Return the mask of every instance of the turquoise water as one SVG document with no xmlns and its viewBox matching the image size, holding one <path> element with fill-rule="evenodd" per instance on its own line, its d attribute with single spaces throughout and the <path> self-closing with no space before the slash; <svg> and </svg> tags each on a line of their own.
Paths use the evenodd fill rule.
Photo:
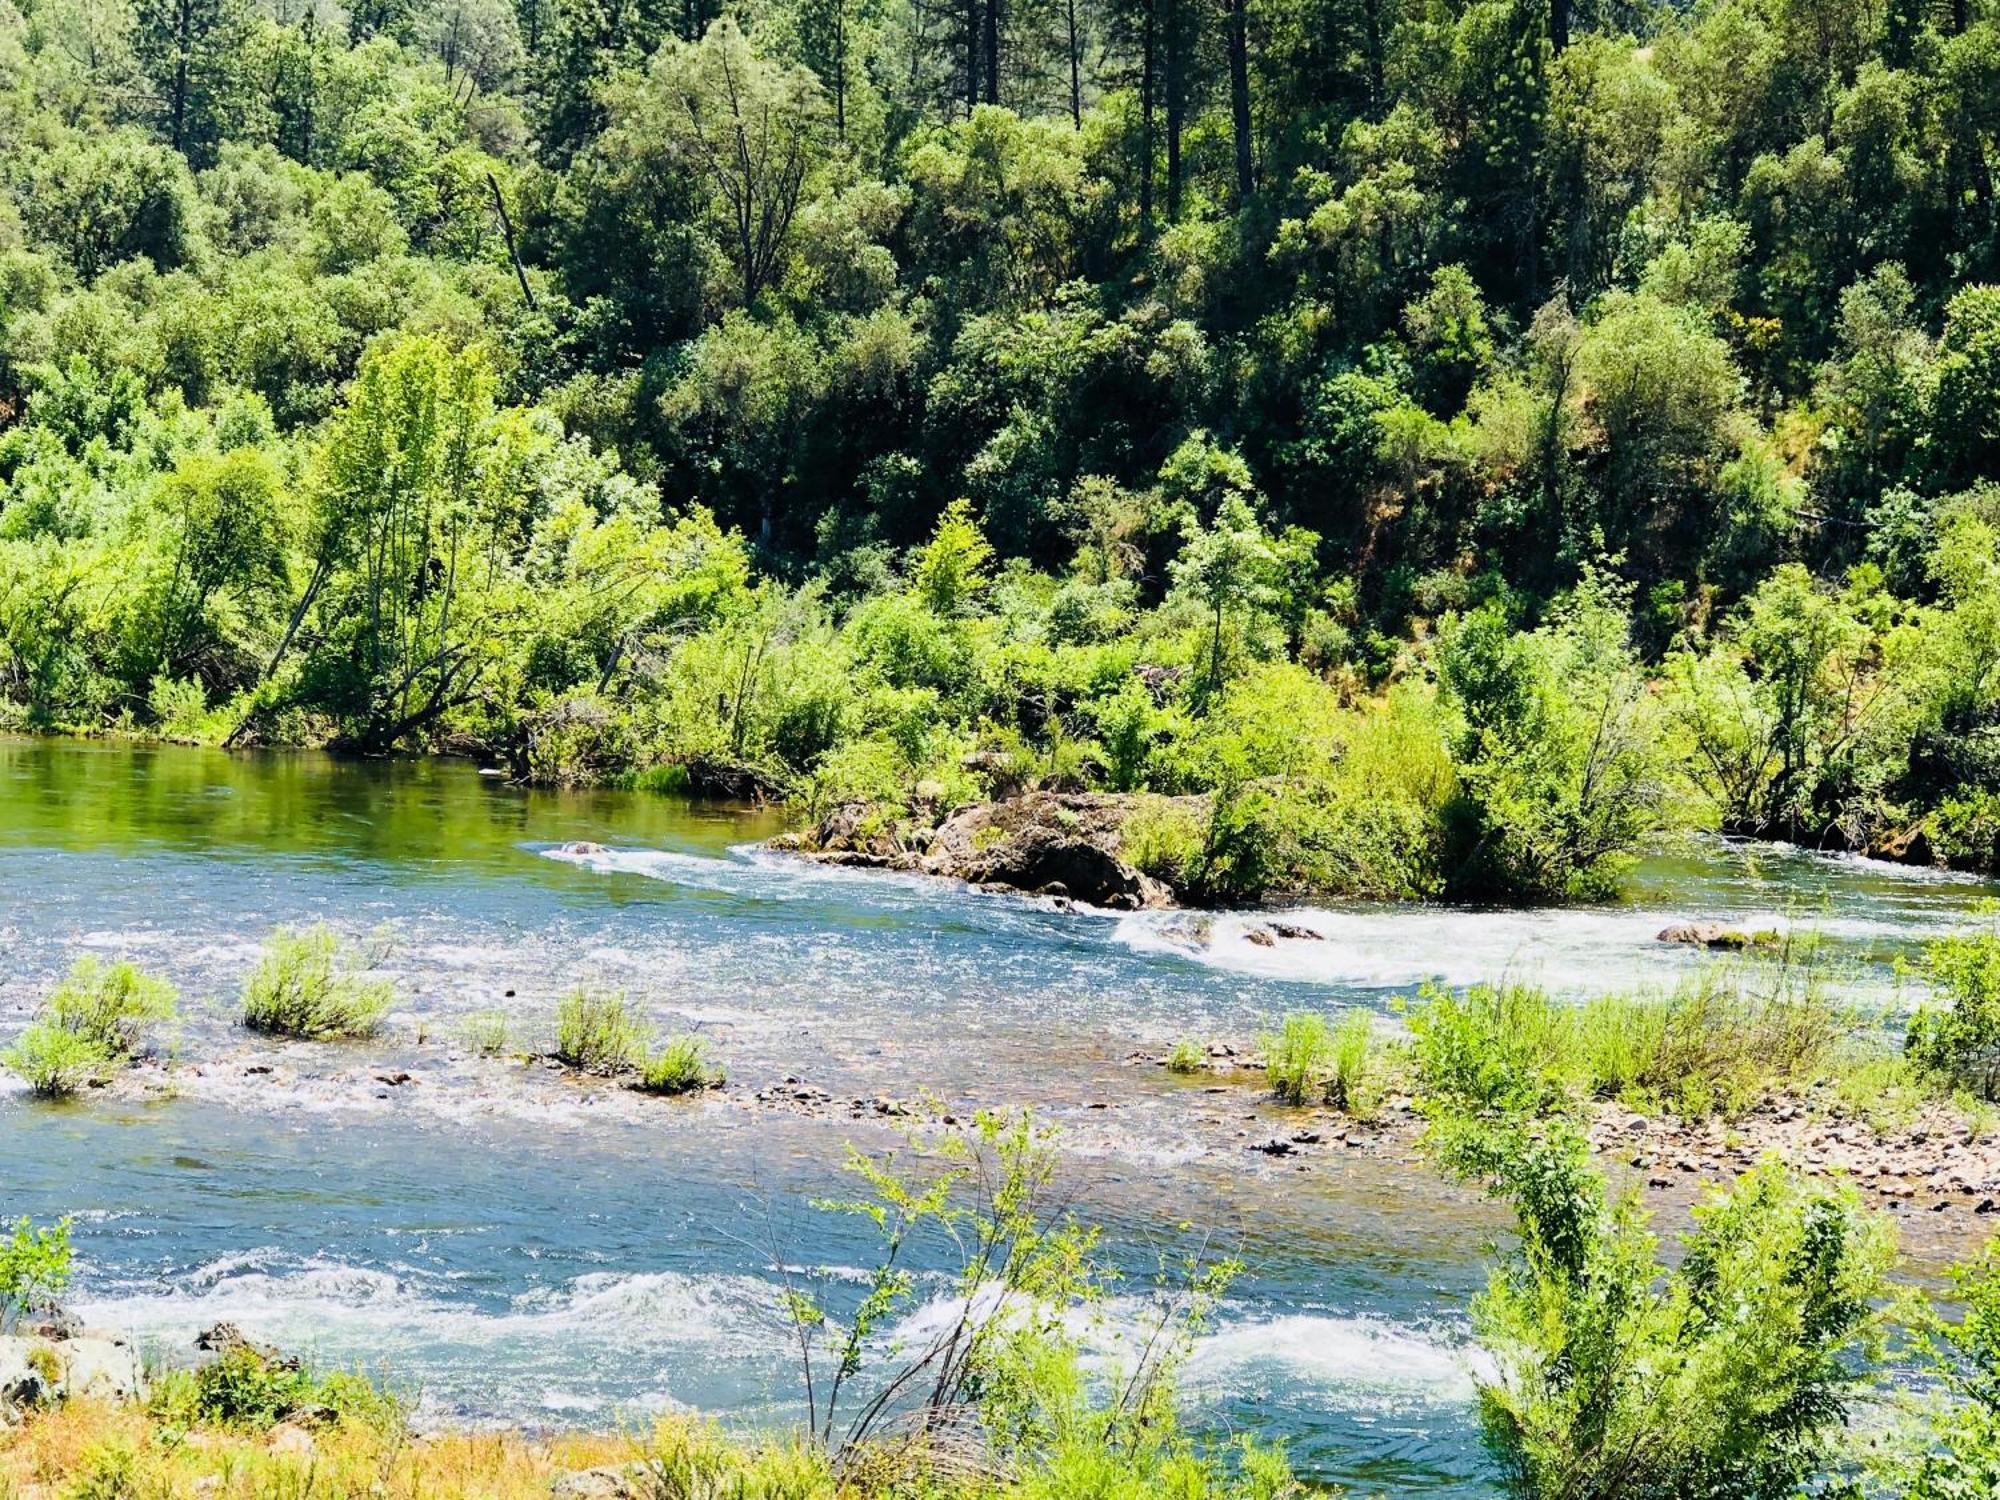
<svg viewBox="0 0 2000 1500">
<path fill-rule="evenodd" d="M 1065 1130 L 1065 1191 L 1119 1245 L 1135 1279 L 1096 1334 L 1109 1348 L 1142 1318 L 1143 1272 L 1192 1225 L 1247 1267 L 1188 1369 L 1187 1398 L 1199 1421 L 1282 1433 L 1316 1475 L 1407 1495 L 1489 1494 L 1472 1418 L 1463 1315 L 1495 1217 L 1397 1157 L 1337 1159 L 1305 1173 L 1236 1144 L 1249 1106 L 1124 1061 L 1184 1034 L 1248 1036 L 1292 1008 L 1388 1003 L 1418 982 L 1517 975 L 1572 989 L 1666 981 L 1700 959 L 1653 941 L 1665 921 L 1695 916 L 1816 929 L 1870 999 L 1900 1004 L 1889 962 L 1925 935 L 1965 921 L 1990 889 L 1974 883 L 1779 850 L 1708 846 L 1642 866 L 1625 905 L 1557 914 L 1353 908 L 1306 914 L 1327 941 L 1262 948 L 1244 941 L 1245 919 L 1068 914 L 940 884 L 815 869 L 757 849 L 773 819 L 643 796 L 527 793 L 456 763 L 364 765 L 316 757 L 0 740 L 0 1036 L 19 1028 L 50 980 L 81 952 L 128 956 L 173 976 L 184 992 L 172 1098 L 101 1097 L 59 1109 L 0 1092 L 0 1133 L 10 1145 L 0 1213 L 77 1213 L 85 1311 L 171 1350 L 220 1317 L 328 1362 L 363 1364 L 410 1389 L 429 1419 L 608 1425 L 677 1403 L 754 1424 L 794 1417 L 797 1382 L 775 1307 L 784 1267 L 821 1267 L 838 1287 L 869 1259 L 856 1223 L 800 1206 L 839 1186 L 844 1143 L 883 1144 L 878 1122 L 757 1108 L 747 1094 L 789 1076 L 824 1086 L 839 1100 L 934 1090 L 952 1108 L 1030 1104 Z M 501 1011 L 524 1044 L 544 1031 L 559 993 L 579 980 L 626 989 L 663 1029 L 700 1028 L 730 1069 L 732 1089 L 697 1101 L 652 1101 L 471 1054 L 453 1040 L 466 1015 Z M 231 1025 L 238 990 L 272 924 L 323 918 L 354 932 L 392 923 L 401 999 L 383 1041 L 355 1047 L 267 1046 Z M 580 838 L 610 846 L 607 856 L 564 857 L 556 846 Z"/>
</svg>

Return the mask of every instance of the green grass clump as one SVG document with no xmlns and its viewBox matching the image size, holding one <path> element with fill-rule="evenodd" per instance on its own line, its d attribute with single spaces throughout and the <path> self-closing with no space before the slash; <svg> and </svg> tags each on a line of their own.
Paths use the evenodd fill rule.
<svg viewBox="0 0 2000 1500">
<path fill-rule="evenodd" d="M 1352 1008 L 1334 1026 L 1318 1013 L 1298 1012 L 1287 1015 L 1280 1032 L 1260 1038 L 1272 1091 L 1280 1101 L 1294 1105 L 1323 1102 L 1355 1116 L 1371 1114 L 1381 1091 L 1374 1057 L 1372 1023 L 1367 1011 Z"/>
<path fill-rule="evenodd" d="M 507 1050 L 511 1035 L 508 1017 L 502 1012 L 487 1011 L 474 1013 L 463 1018 L 458 1027 L 458 1039 L 466 1049 L 480 1056 L 497 1056 Z"/>
<path fill-rule="evenodd" d="M 1182 1038 L 1176 1042 L 1165 1060 L 1165 1065 L 1170 1072 L 1181 1075 L 1194 1075 L 1206 1068 L 1206 1052 L 1198 1042 L 1190 1038 Z"/>
<path fill-rule="evenodd" d="M 1663 1109 L 1688 1117 L 1740 1113 L 1768 1090 L 1795 1089 L 1847 1069 L 1858 1019 L 1832 1002 L 1815 982 L 1788 974 L 1754 987 L 1746 983 L 1752 972 L 1733 967 L 1704 970 L 1666 993 L 1607 995 L 1577 1004 L 1524 985 L 1478 985 L 1460 996 L 1427 988 L 1410 1016 L 1417 1092 L 1462 1109 L 1545 1112 L 1573 1099 L 1618 1099 L 1645 1111 Z"/>
<path fill-rule="evenodd" d="M 553 1055 L 565 1065 L 583 1072 L 611 1076 L 632 1071 L 645 1059 L 649 1030 L 629 1004 L 623 992 L 593 991 L 579 986 L 563 998 L 558 1007 Z"/>
<path fill-rule="evenodd" d="M 684 1034 L 670 1038 L 660 1049 L 646 1057 L 639 1067 L 639 1077 L 634 1087 L 644 1092 L 667 1095 L 679 1095 L 718 1086 L 725 1080 L 720 1066 L 709 1066 L 706 1043 L 698 1036 Z"/>
<path fill-rule="evenodd" d="M 170 983 L 124 962 L 108 965 L 93 956 L 80 959 L 61 983 L 47 996 L 34 1022 L 0 1058 L 41 1098 L 63 1098 L 124 1064 L 142 1047 L 148 1027 L 174 1018 L 177 992 Z"/>
<path fill-rule="evenodd" d="M 1302 1106 L 1322 1090 L 1331 1043 L 1329 1029 L 1322 1015 L 1301 1012 L 1286 1015 L 1280 1033 L 1264 1035 L 1259 1041 L 1265 1057 L 1266 1072 L 1273 1094 L 1284 1103 Z"/>
<path fill-rule="evenodd" d="M 1373 1025 L 1367 1011 L 1355 1009 L 1349 1011 L 1333 1030 L 1328 1059 L 1328 1071 L 1324 1087 L 1326 1102 L 1350 1115 L 1365 1117 L 1373 1113 L 1380 1093 L 1373 1051 Z"/>
<path fill-rule="evenodd" d="M 244 989 L 242 1021 L 248 1029 L 271 1035 L 316 1040 L 358 1039 L 374 1034 L 394 998 L 394 984 L 371 971 L 387 956 L 387 940 L 378 934 L 365 949 L 344 946 L 331 927 L 323 923 L 306 928 L 281 927 L 272 934 L 263 957 Z"/>
</svg>

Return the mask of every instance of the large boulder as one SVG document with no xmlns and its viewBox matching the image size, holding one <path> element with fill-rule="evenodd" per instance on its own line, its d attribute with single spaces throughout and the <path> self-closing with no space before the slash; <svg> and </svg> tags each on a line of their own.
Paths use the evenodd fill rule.
<svg viewBox="0 0 2000 1500">
<path fill-rule="evenodd" d="M 142 1399 L 146 1393 L 144 1371 L 137 1350 L 123 1337 L 93 1330 L 55 1346 L 61 1361 L 64 1398 L 121 1402 Z"/>
<path fill-rule="evenodd" d="M 967 804 L 949 811 L 935 827 L 898 825 L 869 804 L 853 803 L 833 809 L 812 832 L 778 841 L 776 845 L 833 864 L 914 872 L 962 880 L 976 885 L 1052 895 L 1103 908 L 1123 910 L 1170 906 L 1175 896 L 1171 888 L 1121 858 L 1123 822 L 1136 804 L 1131 797 L 1035 791 L 998 801 Z"/>
<path fill-rule="evenodd" d="M 18 1336 L 0 1336 L 0 1426 L 8 1425 L 22 1413 L 53 1402 L 57 1398 L 61 1367 L 46 1341 Z"/>
</svg>

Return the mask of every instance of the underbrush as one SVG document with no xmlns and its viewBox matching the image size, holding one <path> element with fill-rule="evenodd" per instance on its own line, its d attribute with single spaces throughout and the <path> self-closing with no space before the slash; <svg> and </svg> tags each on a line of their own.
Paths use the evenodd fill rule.
<svg viewBox="0 0 2000 1500">
<path fill-rule="evenodd" d="M 80 959 L 44 1001 L 33 1022 L 0 1058 L 40 1098 L 64 1098 L 128 1062 L 143 1046 L 150 1027 L 173 1019 L 177 997 L 173 985 L 124 962 L 107 965 L 92 955 Z"/>
<path fill-rule="evenodd" d="M 558 1006 L 553 1056 L 569 1068 L 606 1077 L 632 1072 L 644 1059 L 649 1035 L 648 1028 L 622 992 L 593 990 L 579 986 L 563 997 Z"/>
<path fill-rule="evenodd" d="M 402 1421 L 402 1404 L 396 1396 L 359 1373 L 338 1371 L 318 1375 L 295 1361 L 281 1359 L 243 1344 L 222 1351 L 215 1359 L 192 1370 L 174 1370 L 163 1375 L 155 1385 L 149 1405 L 153 1416 L 168 1427 L 229 1427 L 258 1433 L 287 1420 L 323 1427 L 330 1424 L 358 1425 L 386 1435 L 398 1431 Z"/>
<path fill-rule="evenodd" d="M 684 1094 L 719 1086 L 725 1081 L 722 1068 L 710 1064 L 705 1040 L 694 1035 L 680 1035 L 671 1038 L 660 1048 L 643 1059 L 633 1086 L 643 1092 L 668 1095 Z"/>
<path fill-rule="evenodd" d="M 1417 1092 L 1485 1107 L 1548 1110 L 1569 1099 L 1618 1099 L 1647 1114 L 1662 1111 L 1693 1117 L 1742 1112 L 1769 1090 L 1799 1090 L 1838 1074 L 1860 1044 L 1864 1019 L 1833 1001 L 1815 980 L 1788 972 L 1762 976 L 1734 966 L 1712 966 L 1665 992 L 1603 995 L 1579 1004 L 1530 985 L 1477 985 L 1461 995 L 1426 986 L 1409 1013 L 1412 1075 Z"/>
<path fill-rule="evenodd" d="M 241 1019 L 248 1029 L 276 1036 L 320 1041 L 361 1039 L 375 1033 L 395 996 L 393 982 L 375 972 L 390 953 L 387 933 L 378 932 L 363 944 L 345 944 L 330 926 L 323 923 L 304 928 L 281 927 L 271 935 L 262 958 L 245 985 Z"/>
</svg>

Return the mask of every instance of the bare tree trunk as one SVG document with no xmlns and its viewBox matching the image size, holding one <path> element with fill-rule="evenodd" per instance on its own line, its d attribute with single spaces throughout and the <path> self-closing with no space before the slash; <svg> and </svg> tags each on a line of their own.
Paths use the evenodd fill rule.
<svg viewBox="0 0 2000 1500">
<path fill-rule="evenodd" d="M 836 118 L 837 138 L 843 145 L 846 140 L 845 98 L 846 94 L 846 61 L 845 0 L 834 0 L 834 94 Z"/>
<path fill-rule="evenodd" d="M 1184 45 L 1181 0 L 1167 0 L 1165 101 L 1167 137 L 1166 217 L 1169 223 L 1178 223 L 1181 211 L 1182 165 L 1182 137 L 1184 109 Z"/>
<path fill-rule="evenodd" d="M 1229 0 L 1228 48 L 1237 194 L 1239 207 L 1248 202 L 1254 188 L 1251 131 L 1251 108 L 1247 48 L 1247 0 Z"/>
<path fill-rule="evenodd" d="M 1067 37 L 1067 57 L 1069 73 L 1069 98 L 1073 127 L 1080 130 L 1081 118 L 1081 100 L 1080 79 L 1081 45 L 1076 0 L 1065 0 L 1065 13 Z"/>
<path fill-rule="evenodd" d="M 176 150 L 184 153 L 186 148 L 185 123 L 188 82 L 188 63 L 193 25 L 192 0 L 180 0 L 177 12 L 175 73 L 171 106 L 172 143 Z"/>
<path fill-rule="evenodd" d="M 965 102 L 968 119 L 976 107 L 981 95 L 980 81 L 982 50 L 982 0 L 965 0 Z"/>
<path fill-rule="evenodd" d="M 486 176 L 503 232 L 507 249 L 526 303 L 530 311 L 538 311 L 536 300 L 517 249 L 511 222 L 500 187 L 494 174 L 488 170 Z"/>
<path fill-rule="evenodd" d="M 984 0 L 983 33 L 984 65 L 984 102 L 995 105 L 1000 104 L 1000 14 L 1001 0 Z"/>
<path fill-rule="evenodd" d="M 1370 99 L 1370 110 L 1373 117 L 1380 118 L 1385 106 L 1384 66 L 1380 0 L 1363 0 L 1366 58 Z"/>
<path fill-rule="evenodd" d="M 1156 0 L 1142 0 L 1144 18 L 1142 32 L 1142 79 L 1141 180 L 1140 191 L 1142 234 L 1150 239 L 1153 227 L 1154 115 L 1156 88 Z"/>
</svg>

